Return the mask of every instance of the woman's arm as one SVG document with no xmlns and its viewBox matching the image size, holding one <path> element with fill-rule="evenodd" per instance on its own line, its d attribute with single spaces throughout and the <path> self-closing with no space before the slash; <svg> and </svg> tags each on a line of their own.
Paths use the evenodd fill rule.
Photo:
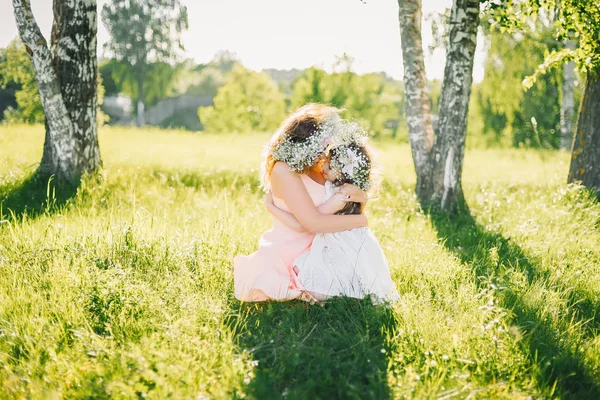
<svg viewBox="0 0 600 400">
<path fill-rule="evenodd" d="M 279 161 L 274 166 L 271 177 L 271 187 L 275 195 L 285 201 L 291 212 L 305 229 L 311 232 L 316 233 L 337 232 L 367 226 L 368 222 L 365 215 L 345 215 L 343 216 L 323 214 L 316 208 L 299 175 L 290 170 L 288 165 Z"/>
<path fill-rule="evenodd" d="M 294 216 L 294 215 L 278 207 L 274 203 L 270 190 L 265 197 L 265 203 L 267 211 L 286 226 L 295 231 L 300 232 L 307 232 L 307 231 Z M 346 196 L 338 192 L 334 194 L 331 198 L 321 205 L 317 207 L 318 211 L 323 214 L 333 215 L 344 207 L 345 204 L 349 201 Z"/>
</svg>

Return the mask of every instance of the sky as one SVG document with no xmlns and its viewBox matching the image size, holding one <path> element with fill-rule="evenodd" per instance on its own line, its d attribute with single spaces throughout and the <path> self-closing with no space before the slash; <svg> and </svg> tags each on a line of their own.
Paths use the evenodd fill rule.
<svg viewBox="0 0 600 400">
<path fill-rule="evenodd" d="M 182 0 L 188 8 L 189 20 L 189 30 L 183 34 L 183 43 L 186 50 L 184 57 L 203 63 L 210 61 L 218 50 L 233 51 L 247 68 L 258 70 L 265 68 L 289 69 L 317 66 L 330 70 L 336 57 L 346 53 L 354 58 L 353 70 L 358 73 L 376 72 L 383 71 L 400 81 L 403 75 L 400 38 L 398 22 L 398 5 L 396 0 L 367 0 L 366 4 L 357 0 Z M 443 79 L 444 53 L 441 49 L 429 56 L 427 47 L 432 40 L 430 27 L 425 23 L 423 27 L 423 38 L 426 55 L 426 68 L 429 79 Z M 0 47 L 6 46 L 17 34 L 11 0 L 0 0 Z M 34 15 L 44 35 L 48 38 L 52 22 L 52 0 L 31 0 Z M 482 81 L 485 53 L 483 39 L 479 37 L 474 72 L 475 81 Z M 423 14 L 441 12 L 452 4 L 452 0 L 423 0 Z M 99 21 L 99 55 L 102 56 L 102 44 L 109 38 L 103 26 Z M 99 10 L 108 0 L 98 0 Z"/>
</svg>

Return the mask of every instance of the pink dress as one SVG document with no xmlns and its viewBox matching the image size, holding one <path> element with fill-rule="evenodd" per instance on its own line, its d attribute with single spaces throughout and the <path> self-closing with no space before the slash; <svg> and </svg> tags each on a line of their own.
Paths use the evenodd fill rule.
<svg viewBox="0 0 600 400">
<path fill-rule="evenodd" d="M 273 227 L 261 236 L 258 250 L 249 256 L 238 256 L 234 258 L 234 293 L 236 298 L 241 301 L 290 300 L 307 296 L 292 269 L 294 259 L 310 247 L 315 235 L 311 233 L 300 233 L 289 228 L 273 217 Z M 325 187 L 305 175 L 300 176 L 316 207 L 324 201 Z M 281 199 L 274 197 L 274 204 L 278 207 L 289 212 L 287 205 Z"/>
</svg>

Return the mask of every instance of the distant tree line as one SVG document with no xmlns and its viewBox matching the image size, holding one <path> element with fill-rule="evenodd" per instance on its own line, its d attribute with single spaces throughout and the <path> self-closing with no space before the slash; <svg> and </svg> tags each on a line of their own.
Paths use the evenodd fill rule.
<svg viewBox="0 0 600 400">
<path fill-rule="evenodd" d="M 207 64 L 197 64 L 190 60 L 175 62 L 156 61 L 146 64 L 142 101 L 145 109 L 163 99 L 184 94 L 214 97 L 214 108 L 198 111 L 205 130 L 216 131 L 247 131 L 272 130 L 283 113 L 308 101 L 325 102 L 345 109 L 348 117 L 364 120 L 376 135 L 389 135 L 408 141 L 403 115 L 405 98 L 403 84 L 381 73 L 360 75 L 352 71 L 351 58 L 341 56 L 332 73 L 312 66 L 304 70 L 285 71 L 272 69 L 259 73 L 241 72 L 244 68 L 234 54 L 222 50 Z M 485 65 L 485 77 L 482 82 L 474 84 L 470 110 L 467 142 L 471 145 L 481 147 L 531 147 L 558 148 L 560 143 L 561 68 L 539 77 L 531 89 L 525 90 L 520 83 L 543 62 L 545 53 L 552 48 L 547 41 L 492 32 L 486 32 L 486 38 L 489 42 Z M 0 51 L 0 118 L 6 122 L 43 123 L 44 116 L 29 57 L 20 41 L 16 40 Z M 125 95 L 137 102 L 139 86 L 134 69 L 127 61 L 110 58 L 99 61 L 99 74 L 105 96 Z M 429 81 L 432 113 L 437 116 L 441 81 Z M 165 127 L 184 127 L 176 119 L 199 118 L 195 116 L 177 116 L 166 123 Z M 583 83 L 577 79 L 575 106 L 580 98 Z M 240 105 L 230 106 L 239 101 L 247 103 L 248 115 L 242 115 Z M 248 85 L 240 86 L 239 81 L 249 79 Z M 570 116 L 575 121 L 574 111 Z"/>
<path fill-rule="evenodd" d="M 303 70 L 281 71 L 272 69 L 257 73 L 245 72 L 233 53 L 221 50 L 210 63 L 200 64 L 179 58 L 180 34 L 187 26 L 187 12 L 179 3 L 167 7 L 160 0 L 152 7 L 144 2 L 132 2 L 128 8 L 118 1 L 106 3 L 101 13 L 102 21 L 110 28 L 111 40 L 105 45 L 105 55 L 110 57 L 99 61 L 99 73 L 106 96 L 128 95 L 138 106 L 133 109 L 134 115 L 163 99 L 184 94 L 214 97 L 214 105 L 198 112 L 205 129 L 213 131 L 272 130 L 281 114 L 308 101 L 325 102 L 345 109 L 348 117 L 364 119 L 374 134 L 396 136 L 407 141 L 406 121 L 403 116 L 405 99 L 403 84 L 382 74 L 359 75 L 352 71 L 352 58 L 341 55 L 331 73 L 314 67 Z M 582 94 L 584 77 L 574 72 L 575 90 L 571 102 L 564 106 L 563 88 L 568 85 L 562 77 L 567 68 L 560 67 L 538 77 L 528 91 L 520 83 L 533 74 L 549 52 L 562 49 L 563 43 L 554 38 L 553 21 L 551 16 L 540 18 L 525 32 L 493 30 L 485 19 L 482 24 L 487 43 L 484 80 L 472 86 L 467 141 L 469 145 L 480 146 L 558 148 L 564 140 L 564 118 L 572 123 L 565 128 L 572 134 L 577 115 L 575 111 Z M 23 45 L 16 40 L 0 51 L 0 118 L 8 122 L 42 123 L 44 117 L 31 63 Z M 448 11 L 438 14 L 436 46 L 444 46 L 448 34 L 445 23 L 450 16 Z M 430 105 L 434 119 L 439 113 L 440 81 L 429 81 Z M 142 22 L 152 20 L 159 14 L 163 24 L 150 26 L 154 35 L 145 34 L 149 28 Z M 175 116 L 165 126 L 177 125 L 177 119 L 185 120 L 184 116 Z M 135 50 L 123 44 L 131 42 L 137 46 Z M 153 48 L 164 48 L 161 54 L 154 52 Z M 240 79 L 248 80 L 247 84 L 241 86 Z M 169 12 L 157 11 L 164 6 Z M 154 54 L 150 57 L 137 56 L 143 54 Z"/>
</svg>

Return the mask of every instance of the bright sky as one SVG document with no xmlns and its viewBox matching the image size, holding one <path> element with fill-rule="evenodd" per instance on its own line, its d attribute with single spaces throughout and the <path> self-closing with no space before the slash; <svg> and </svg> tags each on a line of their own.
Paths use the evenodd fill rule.
<svg viewBox="0 0 600 400">
<path fill-rule="evenodd" d="M 398 18 L 398 6 L 396 0 L 367 0 L 365 4 L 357 0 L 183 0 L 188 8 L 190 28 L 182 37 L 187 56 L 201 63 L 210 61 L 218 50 L 225 49 L 236 53 L 246 67 L 257 70 L 268 68 L 288 69 L 293 68 L 305 68 L 316 64 L 329 70 L 336 56 L 345 52 L 355 59 L 354 70 L 359 73 L 383 71 L 397 79 L 402 79 L 402 64 Z M 0 47 L 4 47 L 17 35 L 11 2 L 7 0 L 0 0 Z M 52 21 L 51 0 L 31 0 L 34 14 L 44 34 L 48 38 Z M 443 78 L 444 60 L 443 51 L 438 51 L 425 59 L 429 79 L 439 79 Z M 443 11 L 445 7 L 451 7 L 452 0 L 423 0 L 423 12 Z M 479 38 L 474 75 L 476 81 L 483 79 L 483 63 L 484 59 L 483 40 Z M 423 28 L 423 37 L 426 54 L 428 44 L 432 41 L 430 28 L 426 24 Z M 107 33 L 100 21 L 98 34 L 100 46 L 107 40 Z M 99 10 L 108 0 L 98 0 Z"/>
</svg>

